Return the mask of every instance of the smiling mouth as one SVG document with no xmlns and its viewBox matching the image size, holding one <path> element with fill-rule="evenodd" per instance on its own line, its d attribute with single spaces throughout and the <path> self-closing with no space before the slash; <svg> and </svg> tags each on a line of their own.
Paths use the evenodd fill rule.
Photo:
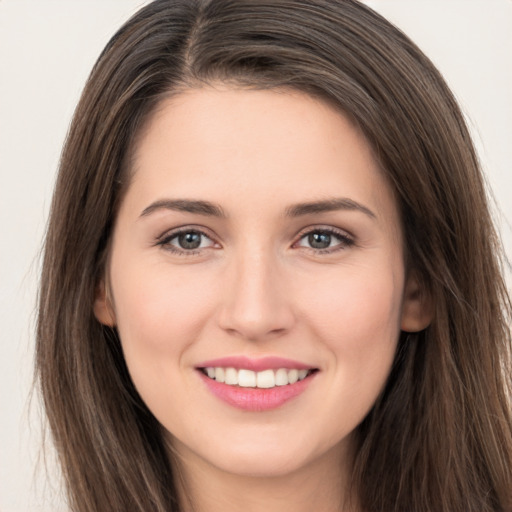
<svg viewBox="0 0 512 512">
<path fill-rule="evenodd" d="M 285 368 L 271 369 L 260 371 L 255 371 L 247 369 L 238 369 L 231 367 L 205 367 L 198 369 L 207 377 L 220 383 L 235 387 L 248 388 L 270 389 L 275 387 L 288 386 L 294 384 L 307 378 L 318 370 L 313 368 L 311 369 L 289 369 Z"/>
</svg>

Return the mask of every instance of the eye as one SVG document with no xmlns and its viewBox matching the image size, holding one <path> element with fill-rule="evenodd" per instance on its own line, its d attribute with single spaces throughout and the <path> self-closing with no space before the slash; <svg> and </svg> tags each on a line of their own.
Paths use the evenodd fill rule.
<svg viewBox="0 0 512 512">
<path fill-rule="evenodd" d="M 354 244 L 354 240 L 344 233 L 331 229 L 314 229 L 302 235 L 296 245 L 299 247 L 309 248 L 315 251 L 326 252 L 331 252 L 349 247 Z"/>
<path fill-rule="evenodd" d="M 183 229 L 185 230 L 175 231 L 167 234 L 157 243 L 166 249 L 178 253 L 187 253 L 192 254 L 204 248 L 214 247 L 215 243 L 211 238 L 201 231 L 193 229 Z"/>
</svg>

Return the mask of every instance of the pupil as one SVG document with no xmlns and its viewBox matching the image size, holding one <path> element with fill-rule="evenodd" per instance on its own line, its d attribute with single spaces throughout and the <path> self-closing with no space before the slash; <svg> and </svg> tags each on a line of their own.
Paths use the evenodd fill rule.
<svg viewBox="0 0 512 512">
<path fill-rule="evenodd" d="M 308 236 L 308 241 L 311 247 L 317 249 L 324 249 L 329 247 L 331 242 L 331 235 L 327 233 L 322 233 L 316 232 L 318 233 L 313 233 Z"/>
<path fill-rule="evenodd" d="M 201 234 L 192 232 L 187 233 L 183 233 L 178 236 L 178 241 L 180 246 L 184 249 L 195 249 L 199 247 L 201 243 Z"/>
</svg>

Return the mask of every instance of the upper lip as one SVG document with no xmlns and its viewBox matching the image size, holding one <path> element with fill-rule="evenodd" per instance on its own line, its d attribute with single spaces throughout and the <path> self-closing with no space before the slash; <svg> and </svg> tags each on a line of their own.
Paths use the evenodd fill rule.
<svg viewBox="0 0 512 512">
<path fill-rule="evenodd" d="M 219 367 L 251 370 L 256 372 L 271 369 L 278 369 L 282 368 L 289 369 L 311 369 L 315 368 L 314 366 L 290 359 L 276 356 L 269 356 L 257 358 L 252 358 L 245 356 L 230 356 L 209 360 L 202 362 L 195 366 L 198 368 Z"/>
</svg>

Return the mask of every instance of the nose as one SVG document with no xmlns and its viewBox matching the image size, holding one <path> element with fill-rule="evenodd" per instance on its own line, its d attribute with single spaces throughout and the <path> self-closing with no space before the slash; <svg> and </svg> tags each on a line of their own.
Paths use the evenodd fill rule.
<svg viewBox="0 0 512 512">
<path fill-rule="evenodd" d="M 218 290 L 222 297 L 221 308 L 219 315 L 219 324 L 221 328 L 230 334 L 251 341 L 262 341 L 281 336 L 291 329 L 295 321 L 292 305 L 292 299 L 287 292 L 286 279 L 276 260 L 277 258 L 259 252 L 252 254 L 239 254 L 226 271 L 224 290 Z"/>
</svg>

